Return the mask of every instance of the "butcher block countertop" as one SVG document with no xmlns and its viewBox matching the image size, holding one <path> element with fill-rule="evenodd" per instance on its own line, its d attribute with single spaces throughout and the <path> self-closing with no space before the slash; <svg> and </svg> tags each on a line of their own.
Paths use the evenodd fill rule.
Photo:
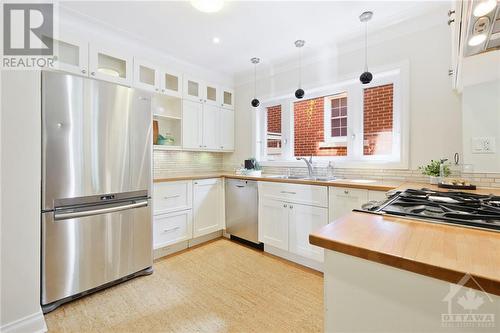
<svg viewBox="0 0 500 333">
<path fill-rule="evenodd" d="M 500 296 L 500 232 L 483 230 L 389 216 L 384 216 L 359 212 L 352 212 L 323 227 L 309 236 L 310 243 L 324 248 L 435 278 L 454 283 L 458 282 L 465 274 L 469 273 L 485 291 Z M 466 285 L 472 288 L 479 289 L 473 279 L 469 279 Z"/>
<path fill-rule="evenodd" d="M 403 182 L 391 181 L 367 180 L 359 179 L 361 180 L 351 179 L 336 179 L 329 181 L 298 179 L 290 179 L 278 178 L 274 175 L 263 175 L 258 177 L 243 175 L 238 175 L 228 172 L 216 172 L 212 173 L 195 173 L 174 175 L 167 177 L 153 179 L 155 183 L 160 182 L 164 182 L 184 180 L 189 180 L 213 178 L 223 177 L 225 178 L 249 180 L 288 183 L 325 186 L 331 186 L 353 188 L 381 191 L 388 191 L 400 187 Z"/>
</svg>

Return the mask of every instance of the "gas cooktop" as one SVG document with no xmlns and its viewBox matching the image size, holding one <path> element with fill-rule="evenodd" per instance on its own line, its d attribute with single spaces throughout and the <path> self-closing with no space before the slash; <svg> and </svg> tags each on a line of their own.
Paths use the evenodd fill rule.
<svg viewBox="0 0 500 333">
<path fill-rule="evenodd" d="M 400 216 L 411 217 L 425 220 L 438 221 L 465 226 L 481 228 L 498 231 L 500 231 L 500 196 L 488 195 L 483 195 L 461 192 L 443 192 L 430 190 L 425 188 L 418 190 L 412 189 L 396 192 L 390 195 L 388 200 L 381 202 L 371 202 L 364 205 L 362 211 L 367 212 Z"/>
</svg>

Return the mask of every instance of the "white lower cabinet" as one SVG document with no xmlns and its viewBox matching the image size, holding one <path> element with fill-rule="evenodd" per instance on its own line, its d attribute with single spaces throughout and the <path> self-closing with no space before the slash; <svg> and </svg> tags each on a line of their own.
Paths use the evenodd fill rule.
<svg viewBox="0 0 500 333">
<path fill-rule="evenodd" d="M 217 179 L 206 179 L 194 181 L 193 190 L 193 237 L 197 237 L 211 233 L 222 229 L 222 190 L 221 181 L 218 177 Z"/>
<path fill-rule="evenodd" d="M 329 220 L 333 221 L 351 212 L 355 209 L 361 209 L 362 205 L 370 201 L 380 201 L 385 199 L 385 193 L 387 192 L 362 189 L 357 189 L 337 187 L 329 187 Z"/>
<path fill-rule="evenodd" d="M 259 217 L 258 221 L 259 225 L 259 241 L 265 244 L 267 244 L 286 251 L 288 250 L 288 233 L 289 225 L 288 221 L 289 217 L 289 211 L 285 202 L 269 199 L 265 199 L 260 201 L 258 213 Z"/>
<path fill-rule="evenodd" d="M 192 210 L 187 210 L 183 211 L 156 215 L 154 216 L 153 229 L 154 248 L 159 248 L 174 244 L 179 242 L 188 240 L 192 238 Z"/>
<path fill-rule="evenodd" d="M 295 254 L 318 261 L 323 262 L 324 252 L 322 248 L 309 244 L 309 234 L 319 229 L 328 223 L 328 209 L 324 208 L 297 204 L 288 204 L 289 210 L 289 237 L 289 251 Z"/>
<path fill-rule="evenodd" d="M 311 259 L 317 262 L 323 262 L 323 249 L 309 244 L 309 234 L 320 228 L 328 223 L 327 192 L 326 188 L 319 186 L 289 184 L 278 184 L 283 186 L 279 188 L 270 183 L 260 182 L 259 187 L 259 241 L 267 245 L 293 255 L 284 257 L 290 260 L 296 260 L 295 255 L 301 258 Z M 323 206 L 318 206 L 302 203 L 309 202 L 319 203 Z M 300 259 L 298 263 L 304 263 Z M 311 196 L 306 194 L 315 193 Z"/>
</svg>

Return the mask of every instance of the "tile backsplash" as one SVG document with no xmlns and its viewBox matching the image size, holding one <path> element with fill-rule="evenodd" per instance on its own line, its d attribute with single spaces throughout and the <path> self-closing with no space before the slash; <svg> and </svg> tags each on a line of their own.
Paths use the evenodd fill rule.
<svg viewBox="0 0 500 333">
<path fill-rule="evenodd" d="M 234 166 L 224 165 L 223 157 L 225 153 L 199 152 L 175 151 L 166 151 L 154 150 L 154 178 L 159 178 L 188 173 L 205 173 L 234 170 Z M 429 183 L 429 177 L 422 175 L 420 170 L 371 169 L 353 168 L 334 168 L 334 176 L 338 178 L 355 179 L 372 179 L 395 182 L 408 182 Z M 500 173 L 463 173 L 460 177 L 466 179 L 479 187 L 500 187 Z M 263 167 L 263 173 L 270 174 L 287 174 L 307 176 L 307 168 L 303 167 L 293 167 L 289 168 L 281 167 Z M 325 176 L 327 172 L 327 168 L 322 168 L 316 167 L 314 173 L 318 176 Z"/>
<path fill-rule="evenodd" d="M 153 154 L 153 170 L 154 178 L 160 178 L 170 176 L 177 174 L 194 173 L 207 173 L 221 171 L 223 168 L 223 153 L 201 152 L 173 151 L 169 151 L 155 150 Z"/>
<path fill-rule="evenodd" d="M 355 179 L 371 179 L 387 181 L 429 183 L 429 177 L 421 174 L 421 170 L 406 170 L 384 169 L 366 169 L 344 168 L 334 168 L 334 176 L 338 178 Z M 463 173 L 460 175 L 453 175 L 450 177 L 463 178 L 480 187 L 500 187 L 500 173 Z M 288 172 L 292 175 L 307 176 L 307 168 L 303 167 L 284 168 L 280 167 L 263 167 L 263 172 L 269 174 L 287 174 Z M 325 176 L 327 172 L 327 168 L 315 168 L 315 174 L 318 176 Z"/>
</svg>

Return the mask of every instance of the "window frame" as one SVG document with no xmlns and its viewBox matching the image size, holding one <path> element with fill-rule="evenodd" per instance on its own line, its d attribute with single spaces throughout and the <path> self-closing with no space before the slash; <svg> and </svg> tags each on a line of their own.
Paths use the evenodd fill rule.
<svg viewBox="0 0 500 333">
<path fill-rule="evenodd" d="M 315 165 L 319 167 L 326 167 L 331 160 L 337 167 L 346 168 L 371 168 L 408 169 L 409 161 L 409 62 L 405 61 L 398 64 L 374 69 L 374 80 L 369 84 L 361 85 L 356 74 L 347 77 L 357 78 L 315 88 L 306 88 L 306 100 L 321 97 L 329 97 L 347 92 L 348 101 L 347 118 L 347 156 L 314 156 Z M 273 167 L 298 167 L 303 166 L 303 161 L 297 161 L 293 153 L 294 145 L 293 103 L 298 100 L 290 94 L 276 98 L 268 98 L 261 105 L 255 116 L 256 127 L 254 132 L 255 138 L 254 152 L 261 165 Z M 386 155 L 364 155 L 363 150 L 363 109 L 364 89 L 384 85 L 393 83 L 393 152 L 390 156 Z M 281 159 L 268 159 L 262 143 L 262 129 L 266 129 L 265 122 L 267 115 L 265 107 L 282 104 L 282 133 L 283 137 L 282 146 L 283 150 Z"/>
<path fill-rule="evenodd" d="M 346 118 L 347 122 L 349 121 L 349 97 L 347 92 L 326 96 L 324 98 L 324 110 L 327 112 L 324 112 L 324 142 L 325 146 L 331 146 L 335 147 L 340 145 L 338 144 L 347 144 L 348 139 L 348 135 L 335 137 L 331 136 L 332 129 L 331 124 L 332 118 L 332 105 L 331 101 L 334 99 L 346 97 L 347 101 L 347 111 L 346 115 L 338 118 Z M 348 128 L 348 123 L 345 127 Z"/>
</svg>

